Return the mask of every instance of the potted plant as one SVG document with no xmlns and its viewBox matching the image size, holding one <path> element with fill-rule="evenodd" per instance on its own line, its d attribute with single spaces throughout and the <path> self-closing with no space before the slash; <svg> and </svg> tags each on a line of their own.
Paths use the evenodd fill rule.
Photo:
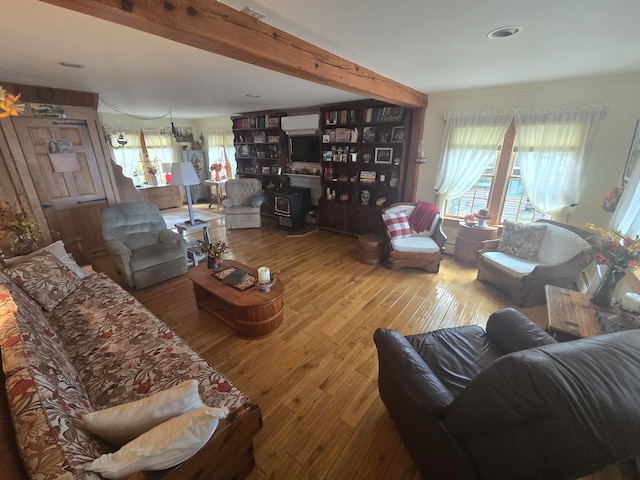
<svg viewBox="0 0 640 480">
<path fill-rule="evenodd" d="M 228 249 L 228 245 L 218 237 L 214 242 L 210 243 L 205 243 L 201 241 L 198 242 L 199 252 L 207 257 L 207 262 L 208 268 L 213 268 L 211 269 L 219 268 L 222 260 L 222 255 L 226 253 Z"/>
<path fill-rule="evenodd" d="M 473 215 L 478 221 L 477 227 L 486 227 L 486 221 L 494 218 L 496 214 L 491 214 L 488 209 L 484 208 L 483 208 Z"/>
<path fill-rule="evenodd" d="M 11 247 L 13 254 L 17 256 L 29 254 L 38 248 L 37 244 L 34 238 L 36 230 L 35 220 L 32 216 L 25 212 L 18 206 L 14 206 L 7 202 L 0 202 L 0 238 L 11 236 L 15 237 L 14 241 Z"/>
<path fill-rule="evenodd" d="M 591 254 L 594 261 L 598 264 L 607 266 L 607 272 L 591 298 L 592 303 L 603 306 L 610 306 L 613 292 L 617 283 L 624 275 L 624 270 L 628 268 L 636 268 L 640 262 L 640 239 L 622 235 L 618 232 L 609 231 L 588 223 L 585 228 L 594 232 L 588 240 L 592 247 Z"/>
</svg>

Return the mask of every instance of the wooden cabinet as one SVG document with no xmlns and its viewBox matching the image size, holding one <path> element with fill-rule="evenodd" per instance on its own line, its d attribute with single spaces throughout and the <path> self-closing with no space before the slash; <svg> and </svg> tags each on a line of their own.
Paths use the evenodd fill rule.
<svg viewBox="0 0 640 480">
<path fill-rule="evenodd" d="M 471 265 L 476 265 L 477 259 L 477 253 L 482 247 L 482 241 L 491 240 L 497 238 L 498 228 L 489 226 L 485 227 L 478 227 L 466 225 L 465 222 L 459 222 L 459 228 L 455 245 L 455 258 L 459 261 Z"/>
<path fill-rule="evenodd" d="M 150 186 L 148 187 L 141 187 L 137 189 L 144 201 L 149 201 L 155 203 L 159 209 L 176 208 L 183 206 L 182 197 L 181 186 Z"/>
<path fill-rule="evenodd" d="M 275 189 L 281 186 L 283 169 L 288 157 L 288 150 L 286 137 L 280 126 L 280 120 L 284 113 L 280 112 L 271 112 L 267 113 L 248 114 L 232 118 L 233 123 L 234 145 L 236 150 L 237 178 L 257 178 L 261 181 L 263 188 Z"/>
<path fill-rule="evenodd" d="M 381 209 L 399 201 L 403 198 L 412 111 L 407 108 L 376 102 L 360 102 L 349 104 L 340 104 L 321 110 L 322 136 L 321 181 L 323 199 L 320 203 L 319 226 L 357 235 L 379 232 Z M 349 210 L 348 222 L 333 221 L 329 211 L 322 212 L 336 203 Z"/>
</svg>

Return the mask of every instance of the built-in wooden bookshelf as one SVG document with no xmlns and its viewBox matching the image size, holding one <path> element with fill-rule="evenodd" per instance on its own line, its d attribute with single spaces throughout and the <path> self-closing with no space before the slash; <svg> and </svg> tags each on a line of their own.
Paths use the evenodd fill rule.
<svg viewBox="0 0 640 480">
<path fill-rule="evenodd" d="M 232 118 L 234 137 L 234 145 L 236 150 L 237 176 L 241 178 L 259 178 L 264 189 L 274 189 L 280 187 L 282 182 L 282 169 L 288 158 L 288 150 L 286 137 L 280 126 L 280 120 L 285 114 L 281 112 L 269 112 L 265 113 L 248 114 Z"/>
<path fill-rule="evenodd" d="M 411 122 L 411 110 L 404 107 L 369 102 L 357 104 L 331 106 L 321 110 L 322 150 L 322 175 L 321 180 L 323 195 L 319 203 L 318 219 L 321 227 L 358 235 L 377 231 L 381 224 L 380 217 L 382 209 L 402 199 L 405 181 L 406 165 Z"/>
</svg>

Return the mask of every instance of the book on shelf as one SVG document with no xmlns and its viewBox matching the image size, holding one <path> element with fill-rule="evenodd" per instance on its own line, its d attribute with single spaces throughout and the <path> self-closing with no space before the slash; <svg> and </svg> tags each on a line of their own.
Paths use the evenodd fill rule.
<svg viewBox="0 0 640 480">
<path fill-rule="evenodd" d="M 373 107 L 365 109 L 364 118 L 365 123 L 403 122 L 404 121 L 406 109 L 404 107 L 390 106 L 388 107 Z"/>
</svg>

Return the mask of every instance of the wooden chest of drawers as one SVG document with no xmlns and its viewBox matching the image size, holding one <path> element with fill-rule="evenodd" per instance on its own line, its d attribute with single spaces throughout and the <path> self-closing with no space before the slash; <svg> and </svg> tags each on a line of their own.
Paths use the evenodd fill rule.
<svg viewBox="0 0 640 480">
<path fill-rule="evenodd" d="M 150 186 L 148 187 L 142 187 L 137 189 L 144 201 L 150 201 L 156 204 L 159 209 L 176 208 L 183 206 L 181 186 Z"/>
</svg>

